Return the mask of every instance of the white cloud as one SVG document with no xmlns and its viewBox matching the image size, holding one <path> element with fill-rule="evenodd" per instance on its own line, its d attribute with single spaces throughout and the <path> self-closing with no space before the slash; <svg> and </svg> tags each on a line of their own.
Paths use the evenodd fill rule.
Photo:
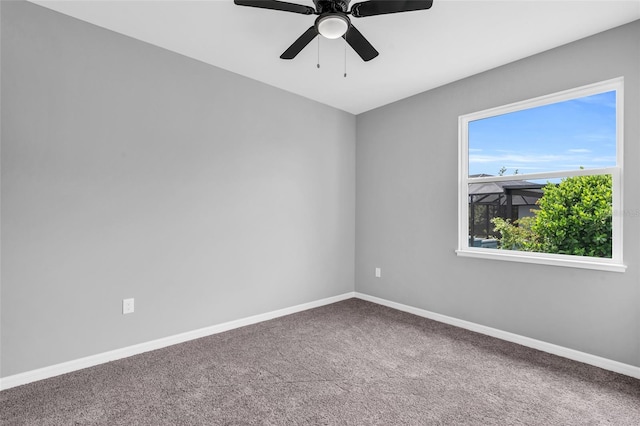
<svg viewBox="0 0 640 426">
<path fill-rule="evenodd" d="M 535 155 L 507 154 L 503 155 L 469 155 L 469 163 L 506 163 L 524 164 L 539 163 L 545 163 L 557 161 L 561 161 L 572 158 L 571 156 L 548 155 L 547 154 Z"/>
</svg>

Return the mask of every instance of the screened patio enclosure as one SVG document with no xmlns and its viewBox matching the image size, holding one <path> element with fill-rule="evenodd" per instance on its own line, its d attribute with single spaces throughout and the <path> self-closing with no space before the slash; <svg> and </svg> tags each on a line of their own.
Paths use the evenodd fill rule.
<svg viewBox="0 0 640 426">
<path fill-rule="evenodd" d="M 522 180 L 480 183 L 469 184 L 469 224 L 470 246 L 496 247 L 494 241 L 482 240 L 497 237 L 491 219 L 498 217 L 514 221 L 522 217 L 533 216 L 532 210 L 537 208 L 536 201 L 542 197 L 543 193 L 542 188 L 546 185 Z M 469 177 L 481 177 L 489 175 L 475 175 Z"/>
</svg>

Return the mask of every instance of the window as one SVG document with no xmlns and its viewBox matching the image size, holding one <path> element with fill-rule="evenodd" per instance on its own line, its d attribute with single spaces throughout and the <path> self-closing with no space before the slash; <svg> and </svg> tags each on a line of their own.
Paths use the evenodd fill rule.
<svg viewBox="0 0 640 426">
<path fill-rule="evenodd" d="M 623 78 L 619 78 L 525 101 L 465 115 L 459 117 L 459 230 L 458 255 L 623 272 L 626 268 L 622 262 L 622 157 Z"/>
</svg>

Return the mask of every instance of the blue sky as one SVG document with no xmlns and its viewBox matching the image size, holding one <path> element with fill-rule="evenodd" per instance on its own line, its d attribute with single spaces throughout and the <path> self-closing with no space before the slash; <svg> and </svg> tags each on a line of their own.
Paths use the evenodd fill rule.
<svg viewBox="0 0 640 426">
<path fill-rule="evenodd" d="M 505 175 L 512 175 L 517 169 L 519 174 L 578 169 L 581 167 L 588 168 L 610 167 L 616 165 L 616 112 L 615 91 L 604 93 L 534 108 L 474 121 L 469 123 L 469 175 L 481 173 L 497 175 L 502 167 L 507 167 Z"/>
</svg>

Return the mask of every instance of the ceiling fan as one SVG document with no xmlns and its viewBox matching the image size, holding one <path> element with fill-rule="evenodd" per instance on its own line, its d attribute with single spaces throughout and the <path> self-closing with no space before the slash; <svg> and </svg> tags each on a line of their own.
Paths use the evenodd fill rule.
<svg viewBox="0 0 640 426">
<path fill-rule="evenodd" d="M 318 35 L 331 39 L 343 37 L 346 41 L 365 62 L 375 58 L 379 54 L 364 36 L 352 25 L 348 15 L 358 18 L 379 15 L 428 9 L 433 5 L 433 0 L 372 0 L 356 3 L 349 9 L 350 0 L 313 0 L 315 8 L 303 5 L 275 0 L 233 0 L 236 5 L 261 8 L 309 15 L 313 14 L 319 15 L 314 24 L 301 35 L 279 58 L 284 59 L 292 59 Z"/>
</svg>

